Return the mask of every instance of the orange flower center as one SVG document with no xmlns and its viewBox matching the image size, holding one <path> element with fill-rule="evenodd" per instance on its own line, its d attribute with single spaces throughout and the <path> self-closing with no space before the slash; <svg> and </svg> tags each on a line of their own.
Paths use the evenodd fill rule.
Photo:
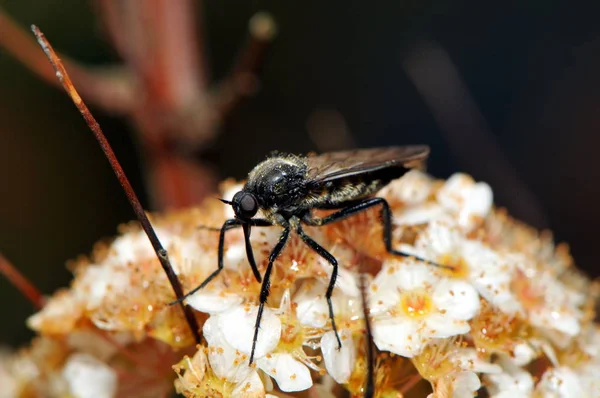
<svg viewBox="0 0 600 398">
<path fill-rule="evenodd" d="M 463 257 L 451 253 L 447 253 L 438 257 L 437 262 L 438 264 L 450 267 L 452 267 L 451 269 L 447 268 L 440 268 L 445 275 L 452 278 L 463 279 L 467 277 L 469 273 L 469 266 Z"/>
<path fill-rule="evenodd" d="M 421 317 L 425 316 L 430 313 L 433 307 L 432 301 L 430 296 L 424 291 L 410 291 L 402 294 L 399 305 L 401 313 L 407 316 L 412 317 Z"/>
<path fill-rule="evenodd" d="M 516 295 L 521 303 L 526 309 L 531 310 L 545 306 L 545 298 L 543 288 L 542 286 L 538 286 L 535 281 L 529 278 L 521 271 L 517 270 L 516 274 L 511 283 L 511 289 Z"/>
</svg>

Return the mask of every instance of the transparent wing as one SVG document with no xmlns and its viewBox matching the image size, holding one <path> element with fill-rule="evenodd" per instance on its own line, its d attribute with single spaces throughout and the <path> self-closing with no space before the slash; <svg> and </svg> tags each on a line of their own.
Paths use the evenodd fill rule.
<svg viewBox="0 0 600 398">
<path fill-rule="evenodd" d="M 308 169 L 308 178 L 316 182 L 326 182 L 341 178 L 345 178 L 359 174 L 367 173 L 390 167 L 396 167 L 401 166 L 407 168 L 412 168 L 423 162 L 427 157 L 429 153 L 429 147 L 425 146 L 403 146 L 399 147 L 393 147 L 366 149 L 360 149 L 326 153 L 318 155 L 310 155 L 307 157 Z"/>
</svg>

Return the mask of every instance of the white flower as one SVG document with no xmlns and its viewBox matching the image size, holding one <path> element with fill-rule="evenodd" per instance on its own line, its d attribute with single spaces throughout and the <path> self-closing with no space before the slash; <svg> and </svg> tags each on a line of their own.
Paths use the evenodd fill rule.
<svg viewBox="0 0 600 398">
<path fill-rule="evenodd" d="M 338 383 L 342 384 L 347 382 L 351 374 L 354 367 L 356 351 L 351 333 L 348 329 L 343 329 L 339 331 L 339 335 L 342 342 L 342 347 L 338 350 L 338 343 L 334 332 L 331 331 L 323 335 L 320 345 L 327 371 Z"/>
<path fill-rule="evenodd" d="M 595 397 L 600 397 L 600 380 L 598 376 L 600 373 L 600 361 L 598 361 L 598 358 L 592 358 L 580 367 L 576 369 L 576 371 L 579 377 L 582 389 L 586 392 L 588 396 Z"/>
<path fill-rule="evenodd" d="M 477 226 L 487 217 L 491 210 L 493 202 L 493 196 L 491 188 L 485 183 L 476 183 L 470 176 L 459 173 L 452 175 L 435 194 L 435 200 L 430 199 L 434 189 L 434 184 L 431 178 L 422 172 L 412 170 L 400 179 L 392 182 L 379 193 L 392 204 L 399 201 L 405 205 L 394 212 L 394 223 L 401 225 L 415 225 L 438 220 L 454 221 L 461 229 L 467 232 L 472 230 Z"/>
<path fill-rule="evenodd" d="M 501 355 L 498 360 L 498 364 L 502 366 L 503 373 L 485 375 L 484 379 L 488 388 L 491 398 L 529 398 L 533 391 L 534 385 L 534 381 L 530 373 L 517 366 L 512 359 L 505 355 Z"/>
<path fill-rule="evenodd" d="M 338 350 L 338 343 L 333 329 L 323 334 L 320 342 L 320 346 L 327 371 L 340 384 L 347 382 L 354 367 L 354 361 L 356 350 L 350 329 L 344 329 L 342 325 L 349 325 L 363 320 L 363 307 L 354 276 L 348 270 L 340 269 L 340 279 L 345 289 L 338 288 L 337 283 L 332 299 L 334 312 L 339 330 L 339 335 L 343 346 Z M 294 297 L 296 308 L 297 319 L 301 324 L 315 328 L 325 328 L 330 318 L 327 302 L 325 296 L 327 286 L 323 281 L 311 279 L 304 281 Z M 353 293 L 353 295 L 345 294 L 344 291 Z"/>
<path fill-rule="evenodd" d="M 132 263 L 138 263 L 144 259 L 156 259 L 156 255 L 152 246 L 146 234 L 141 231 L 132 232 L 119 236 L 112 244 L 107 258 L 103 260 L 102 264 L 107 264 L 126 265 Z M 163 247 L 168 248 L 175 235 L 169 231 L 161 228 L 154 228 L 155 231 Z"/>
<path fill-rule="evenodd" d="M 464 398 L 476 396 L 476 392 L 480 389 L 481 383 L 478 377 L 474 372 L 468 371 L 462 371 L 460 372 L 453 372 L 440 379 L 435 383 L 434 392 L 428 395 L 428 398 Z"/>
<path fill-rule="evenodd" d="M 425 343 L 434 338 L 443 338 L 466 333 L 471 329 L 468 322 L 478 311 L 480 303 L 477 293 L 468 283 L 440 277 L 430 265 L 410 260 L 394 260 L 387 261 L 371 285 L 370 306 L 371 312 L 374 316 L 373 325 L 374 341 L 379 349 L 392 352 L 402 356 L 411 357 L 419 353 Z"/>
<path fill-rule="evenodd" d="M 533 325 L 551 330 L 555 330 L 570 336 L 576 336 L 582 328 L 580 322 L 583 315 L 567 286 L 558 280 L 552 273 L 539 270 L 535 272 L 531 272 L 531 276 L 527 276 L 528 272 L 521 272 L 514 284 L 514 289 L 527 313 L 529 320 Z M 563 339 L 563 343 L 568 344 L 569 339 Z"/>
<path fill-rule="evenodd" d="M 592 357 L 600 359 L 600 326 L 594 323 L 584 330 L 581 335 L 580 344 L 581 348 L 589 355 Z"/>
<path fill-rule="evenodd" d="M 429 175 L 416 169 L 412 169 L 405 174 L 400 178 L 392 181 L 388 185 L 378 192 L 377 196 L 384 197 L 391 203 L 399 201 L 408 206 L 414 206 L 419 205 L 426 201 L 433 191 L 434 187 L 434 181 Z"/>
<path fill-rule="evenodd" d="M 459 226 L 465 230 L 470 231 L 482 221 L 489 213 L 492 207 L 493 199 L 492 191 L 489 185 L 483 182 L 475 183 L 471 177 L 465 174 L 460 173 L 456 173 L 449 178 L 438 192 L 436 196 L 439 203 L 447 210 L 455 215 Z"/>
<path fill-rule="evenodd" d="M 450 356 L 451 361 L 458 365 L 462 370 L 467 371 L 490 374 L 497 373 L 501 373 L 502 369 L 499 365 L 491 363 L 487 360 L 482 359 L 475 348 L 465 348 L 457 348 Z"/>
<path fill-rule="evenodd" d="M 431 222 L 424 232 L 419 235 L 414 245 L 401 245 L 401 250 L 419 257 L 438 263 L 455 267 L 455 275 L 460 276 L 464 275 L 477 290 L 481 296 L 506 313 L 513 314 L 521 309 L 521 305 L 511 291 L 510 286 L 514 265 L 510 258 L 505 258 L 478 242 L 464 239 L 459 232 L 442 222 Z"/>
<path fill-rule="evenodd" d="M 302 391 L 311 387 L 313 383 L 312 378 L 308 369 L 305 365 L 298 361 L 288 353 L 273 353 L 265 356 L 257 360 L 259 368 L 276 380 L 279 387 L 282 391 L 287 392 Z"/>
<path fill-rule="evenodd" d="M 543 397 L 556 398 L 572 398 L 591 397 L 582 389 L 580 377 L 571 369 L 567 367 L 560 367 L 556 368 L 551 368 L 546 371 L 534 390 Z"/>
<path fill-rule="evenodd" d="M 239 382 L 253 371 L 248 367 L 258 306 L 236 306 L 224 312 L 213 315 L 207 320 L 203 329 L 204 335 L 209 343 L 209 361 L 216 374 L 234 382 Z M 265 307 L 263 313 L 254 356 L 257 366 L 263 371 L 274 378 L 282 391 L 288 392 L 305 390 L 312 386 L 312 379 L 309 371 L 305 364 L 297 360 L 292 353 L 286 351 L 276 352 L 282 332 L 282 325 L 280 320 L 269 307 Z"/>
<path fill-rule="evenodd" d="M 18 397 L 19 384 L 16 377 L 12 373 L 8 366 L 8 362 L 10 357 L 8 352 L 4 348 L 0 348 L 0 390 L 1 396 L 12 397 Z"/>
<path fill-rule="evenodd" d="M 65 365 L 62 373 L 64 378 L 67 382 L 72 396 L 76 398 L 110 398 L 116 396 L 117 384 L 117 376 L 114 370 L 106 364 L 88 354 L 76 353 L 70 356 Z"/>
<path fill-rule="evenodd" d="M 325 295 L 328 283 L 321 280 L 309 279 L 304 281 L 293 297 L 297 305 L 296 310 L 298 320 L 304 325 L 319 328 L 324 328 L 330 319 L 328 306 Z M 347 270 L 340 269 L 338 281 L 343 286 L 339 287 L 337 282 L 333 292 L 332 303 L 336 318 L 348 321 L 362 319 L 363 315 L 363 310 L 360 295 L 354 276 Z"/>
<path fill-rule="evenodd" d="M 474 372 L 468 371 L 463 371 L 461 372 L 457 372 L 448 376 L 451 377 L 453 382 L 452 395 L 453 398 L 474 397 L 481 386 L 481 383 L 478 377 Z"/>
<path fill-rule="evenodd" d="M 541 339 L 531 338 L 524 342 L 516 344 L 512 352 L 513 362 L 518 366 L 524 366 L 540 356 L 540 350 L 548 358 L 553 365 L 557 366 L 558 360 L 555 352 L 551 344 L 546 341 Z"/>
</svg>

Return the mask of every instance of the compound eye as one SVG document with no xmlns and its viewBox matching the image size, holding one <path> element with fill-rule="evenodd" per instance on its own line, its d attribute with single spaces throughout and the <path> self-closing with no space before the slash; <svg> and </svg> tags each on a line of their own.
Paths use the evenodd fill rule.
<svg viewBox="0 0 600 398">
<path fill-rule="evenodd" d="M 254 195 L 240 191 L 234 196 L 233 201 L 236 206 L 234 206 L 234 211 L 237 210 L 236 212 L 239 217 L 246 218 L 251 218 L 257 213 L 258 209 L 258 203 Z"/>
</svg>

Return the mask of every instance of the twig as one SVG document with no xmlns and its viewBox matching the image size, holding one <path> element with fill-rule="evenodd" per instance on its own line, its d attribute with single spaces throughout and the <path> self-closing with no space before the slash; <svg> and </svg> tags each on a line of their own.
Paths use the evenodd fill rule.
<svg viewBox="0 0 600 398">
<path fill-rule="evenodd" d="M 187 207 L 198 203 L 216 187 L 214 172 L 200 163 L 195 156 L 198 150 L 218 134 L 220 126 L 240 99 L 253 93 L 258 86 L 258 72 L 269 44 L 275 35 L 276 30 L 274 20 L 266 13 L 258 13 L 250 20 L 250 37 L 230 73 L 214 91 L 210 90 L 202 40 L 202 20 L 198 16 L 200 10 L 195 0 L 166 0 L 117 2 L 110 0 L 96 0 L 96 4 L 112 42 L 125 62 L 125 66 L 92 71 L 70 60 L 65 61 L 73 80 L 80 89 L 84 98 L 108 111 L 126 114 L 136 127 L 141 146 L 150 199 L 154 208 L 158 209 Z M 4 47 L 25 65 L 47 82 L 56 83 L 51 70 L 36 51 L 32 40 L 0 10 L 0 47 Z"/>
<path fill-rule="evenodd" d="M 7 279 L 28 299 L 37 310 L 40 310 L 43 306 L 44 302 L 44 298 L 40 291 L 9 261 L 0 253 L 0 273 L 4 274 Z"/>
<path fill-rule="evenodd" d="M 162 246 L 142 206 L 116 157 L 101 128 L 77 92 L 64 66 L 43 34 L 36 26 L 32 24 L 32 30 L 45 53 L 55 70 L 57 77 L 94 134 L 119 181 L 144 231 L 149 239 L 178 299 L 184 296 L 181 284 L 170 263 L 167 252 Z M 192 309 L 180 302 L 188 323 L 197 343 L 201 342 L 198 324 Z"/>
<path fill-rule="evenodd" d="M 258 12 L 249 20 L 249 35 L 246 41 L 246 45 L 242 48 L 232 69 L 228 76 L 220 83 L 213 97 L 216 109 L 219 114 L 221 119 L 224 119 L 234 106 L 244 97 L 249 96 L 254 94 L 258 88 L 259 82 L 258 75 L 263 64 L 266 53 L 271 43 L 277 35 L 277 27 L 275 21 L 269 13 L 265 12 Z"/>
</svg>

